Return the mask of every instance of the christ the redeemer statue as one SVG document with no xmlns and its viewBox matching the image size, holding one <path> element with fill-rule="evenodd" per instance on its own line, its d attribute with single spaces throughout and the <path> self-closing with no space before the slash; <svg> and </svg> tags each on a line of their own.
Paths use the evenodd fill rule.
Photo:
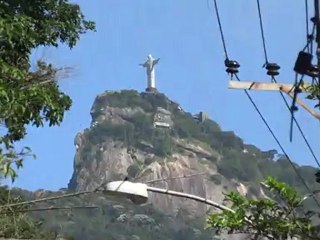
<svg viewBox="0 0 320 240">
<path fill-rule="evenodd" d="M 147 76 L 147 87 L 146 91 L 149 92 L 156 92 L 155 77 L 155 65 L 159 62 L 160 58 L 156 59 L 154 59 L 150 53 L 147 57 L 147 61 L 143 64 L 140 64 L 140 66 L 142 66 L 146 68 Z"/>
</svg>

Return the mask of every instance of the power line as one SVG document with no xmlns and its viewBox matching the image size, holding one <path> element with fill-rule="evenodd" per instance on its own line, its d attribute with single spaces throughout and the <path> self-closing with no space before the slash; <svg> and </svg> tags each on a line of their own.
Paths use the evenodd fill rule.
<svg viewBox="0 0 320 240">
<path fill-rule="evenodd" d="M 102 207 L 94 206 L 74 206 L 72 207 L 55 207 L 37 208 L 24 209 L 18 210 L 10 210 L 2 211 L 1 210 L 0 215 L 3 214 L 17 213 L 34 212 L 52 211 L 63 210 L 67 210 L 71 211 L 77 209 L 81 210 L 86 209 L 97 209 Z"/>
<path fill-rule="evenodd" d="M 217 3 L 217 0 L 214 0 L 215 9 L 216 15 L 218 21 L 220 33 L 221 37 L 224 50 L 225 56 L 225 57 L 228 61 L 229 57 L 228 59 L 228 54 L 226 46 L 226 43 L 224 37 L 222 26 L 220 18 L 219 11 Z"/>
<path fill-rule="evenodd" d="M 4 205 L 0 205 L 0 212 L 1 210 L 1 209 L 15 207 L 24 205 L 28 205 L 37 203 L 42 202 L 54 200 L 65 198 L 73 197 L 82 195 L 91 194 L 96 192 L 100 192 L 102 190 L 96 189 L 95 190 L 89 191 L 82 191 L 73 193 L 65 194 L 57 196 L 49 197 L 38 199 L 31 200 L 22 202 L 8 204 Z"/>
<path fill-rule="evenodd" d="M 305 12 L 306 28 L 307 42 L 309 41 L 309 34 L 310 36 L 309 31 L 309 12 L 308 8 L 309 8 L 308 4 L 308 0 L 305 0 Z M 308 45 L 308 50 L 310 53 L 310 49 L 311 50 L 309 46 Z"/>
<path fill-rule="evenodd" d="M 260 4 L 260 0 L 257 0 L 257 4 L 259 17 L 260 26 L 261 34 L 263 45 L 264 52 L 265 58 L 265 66 L 268 62 L 268 57 L 266 47 L 265 34 L 264 36 L 263 24 L 261 10 Z"/>
<path fill-rule="evenodd" d="M 197 176 L 204 175 L 207 173 L 205 172 L 199 172 L 201 173 L 196 173 L 188 175 L 179 176 L 175 177 L 162 178 L 146 181 L 143 183 L 152 183 L 161 182 L 174 180 L 181 179 L 185 179 Z"/>
<path fill-rule="evenodd" d="M 312 194 L 311 190 L 304 179 L 299 172 L 294 164 L 289 157 L 281 143 L 272 130 L 270 126 L 254 101 L 250 95 L 247 90 L 244 90 L 247 96 L 254 107 L 256 111 L 268 129 L 270 133 L 282 151 L 284 155 L 288 160 L 294 171 L 304 186 L 310 194 Z M 217 0 L 214 0 L 216 8 L 216 13 L 218 20 L 220 29 L 220 33 L 223 44 L 226 45 L 223 33 L 222 28 L 221 22 L 219 16 L 219 10 L 216 3 Z M 319 208 L 320 208 L 320 204 L 313 194 L 313 199 Z M 237 74 L 237 69 L 233 75 L 237 78 L 236 79 L 240 82 L 240 79 Z M 227 56 L 227 51 L 225 48 L 225 53 Z M 260 4 L 259 6 L 259 12 L 260 10 Z M 266 61 L 267 59 L 267 55 L 265 55 L 266 57 Z M 262 19 L 261 17 L 261 21 L 262 23 Z"/>
</svg>

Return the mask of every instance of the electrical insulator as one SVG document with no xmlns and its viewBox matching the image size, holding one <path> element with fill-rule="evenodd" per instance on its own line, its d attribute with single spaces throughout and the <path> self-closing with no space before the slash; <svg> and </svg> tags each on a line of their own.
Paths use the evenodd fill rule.
<svg viewBox="0 0 320 240">
<path fill-rule="evenodd" d="M 317 77 L 318 77 L 319 73 L 319 70 L 317 65 L 311 65 L 311 67 L 308 72 L 307 75 L 314 78 Z"/>
<path fill-rule="evenodd" d="M 279 72 L 280 66 L 275 63 L 267 63 L 266 66 L 267 71 L 267 75 L 271 76 L 275 76 L 279 75 Z"/>
<path fill-rule="evenodd" d="M 320 183 L 320 171 L 317 171 L 315 175 L 316 177 L 316 182 Z"/>
<path fill-rule="evenodd" d="M 225 63 L 226 68 L 227 66 L 226 72 L 231 74 L 235 74 L 239 72 L 238 67 L 239 69 L 240 65 L 237 61 L 231 60 L 226 60 Z"/>
<path fill-rule="evenodd" d="M 300 51 L 297 58 L 294 68 L 294 71 L 299 74 L 303 75 L 308 73 L 312 66 L 312 54 L 301 51 Z"/>
<path fill-rule="evenodd" d="M 290 107 L 291 111 L 294 112 L 298 111 L 298 107 L 294 105 Z"/>
</svg>

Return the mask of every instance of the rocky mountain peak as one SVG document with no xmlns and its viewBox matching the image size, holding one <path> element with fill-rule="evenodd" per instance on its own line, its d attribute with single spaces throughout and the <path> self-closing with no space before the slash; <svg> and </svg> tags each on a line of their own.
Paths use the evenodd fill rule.
<svg viewBox="0 0 320 240">
<path fill-rule="evenodd" d="M 91 109 L 92 122 L 90 128 L 86 129 L 75 137 L 76 154 L 74 161 L 74 172 L 68 187 L 73 190 L 92 190 L 107 181 L 122 180 L 127 176 L 130 181 L 145 182 L 151 185 L 201 196 L 221 203 L 224 197 L 223 192 L 235 190 L 246 196 L 257 197 L 264 194 L 258 183 L 265 176 L 272 174 L 282 177 L 291 170 L 287 167 L 288 161 L 274 150 L 264 152 L 252 145 L 247 144 L 232 132 L 222 130 L 218 124 L 203 114 L 193 115 L 186 112 L 176 103 L 160 93 L 139 93 L 133 90 L 125 90 L 121 91 L 108 91 L 97 96 Z M 189 216 L 205 216 L 207 206 L 192 201 L 155 194 L 150 194 L 150 203 L 167 212 L 175 215 L 181 214 L 182 209 Z M 286 177 L 296 181 L 295 176 Z"/>
</svg>

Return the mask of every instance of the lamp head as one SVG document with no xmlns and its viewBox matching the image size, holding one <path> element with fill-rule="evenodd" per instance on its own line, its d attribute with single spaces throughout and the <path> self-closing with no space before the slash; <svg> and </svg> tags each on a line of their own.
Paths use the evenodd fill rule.
<svg viewBox="0 0 320 240">
<path fill-rule="evenodd" d="M 106 185 L 105 192 L 108 194 L 119 197 L 129 199 L 134 203 L 137 204 L 143 204 L 147 202 L 148 200 L 147 184 L 137 183 L 133 183 L 129 181 L 112 181 L 114 182 L 110 182 Z"/>
</svg>

